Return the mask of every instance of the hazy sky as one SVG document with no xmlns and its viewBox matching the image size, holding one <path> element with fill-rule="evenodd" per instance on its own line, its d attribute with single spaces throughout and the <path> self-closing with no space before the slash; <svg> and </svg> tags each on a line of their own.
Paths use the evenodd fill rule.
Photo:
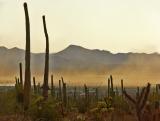
<svg viewBox="0 0 160 121">
<path fill-rule="evenodd" d="M 127 52 L 131 51 L 136 52 L 160 52 L 160 0 L 26 0 L 28 3 L 30 19 L 31 27 L 31 46 L 32 52 L 43 52 L 45 49 L 45 40 L 43 32 L 43 27 L 41 15 L 46 14 L 46 19 L 50 41 L 50 50 L 55 52 L 59 51 L 72 44 L 80 45 L 91 49 L 95 48 L 100 49 L 109 50 L 113 52 Z M 16 46 L 21 48 L 25 48 L 25 28 L 24 19 L 23 0 L 0 0 L 0 46 L 5 46 L 9 48 Z"/>
</svg>

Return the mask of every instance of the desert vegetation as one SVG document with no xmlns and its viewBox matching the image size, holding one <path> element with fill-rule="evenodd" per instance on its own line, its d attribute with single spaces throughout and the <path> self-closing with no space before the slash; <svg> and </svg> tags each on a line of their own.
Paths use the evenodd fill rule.
<svg viewBox="0 0 160 121">
<path fill-rule="evenodd" d="M 19 75 L 16 75 L 15 80 L 15 87 L 3 87 L 7 90 L 0 91 L 0 121 L 159 121 L 160 119 L 160 84 L 153 85 L 149 83 L 145 87 L 130 88 L 125 85 L 125 80 L 121 79 L 120 84 L 122 86 L 116 87 L 114 84 L 114 79 L 113 75 L 105 76 L 109 78 L 103 81 L 107 84 L 103 87 L 97 86 L 90 86 L 85 83 L 83 87 L 77 86 L 68 86 L 64 77 L 60 77 L 58 81 L 60 85 L 56 86 L 55 83 L 54 76 L 53 74 L 49 75 L 49 34 L 48 36 L 46 21 L 45 16 L 42 16 L 44 31 L 46 42 L 45 63 L 43 84 L 37 82 L 35 76 L 31 80 L 31 76 L 30 59 L 31 61 L 30 50 L 30 25 L 29 14 L 28 10 L 27 3 L 24 3 L 24 7 L 26 28 L 26 39 L 25 62 L 25 67 L 24 80 L 22 71 L 23 66 L 21 62 L 19 64 Z"/>
</svg>

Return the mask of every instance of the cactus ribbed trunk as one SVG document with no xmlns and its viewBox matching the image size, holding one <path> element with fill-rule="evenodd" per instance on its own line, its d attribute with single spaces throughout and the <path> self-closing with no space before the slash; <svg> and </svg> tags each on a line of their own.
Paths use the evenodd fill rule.
<svg viewBox="0 0 160 121">
<path fill-rule="evenodd" d="M 45 18 L 45 16 L 42 17 L 43 19 L 44 32 L 46 39 L 46 47 L 45 62 L 44 76 L 43 89 L 43 96 L 46 100 L 48 97 L 48 88 L 49 90 L 48 82 L 49 68 L 49 39 L 47 31 L 46 23 Z"/>
<path fill-rule="evenodd" d="M 29 107 L 30 103 L 30 99 L 31 85 L 31 79 L 30 64 L 30 25 L 28 11 L 27 3 L 24 3 L 25 18 L 26 28 L 26 44 L 25 59 L 25 75 L 24 90 L 24 108 L 26 111 Z"/>
<path fill-rule="evenodd" d="M 22 63 L 19 63 L 20 75 L 20 83 L 23 87 L 23 82 L 22 69 Z"/>
</svg>

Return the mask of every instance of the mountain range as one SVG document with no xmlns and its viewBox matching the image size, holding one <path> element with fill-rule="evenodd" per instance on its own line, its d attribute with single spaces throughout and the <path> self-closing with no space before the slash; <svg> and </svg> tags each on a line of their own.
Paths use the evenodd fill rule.
<svg viewBox="0 0 160 121">
<path fill-rule="evenodd" d="M 158 79 L 160 78 L 159 74 L 160 70 L 160 54 L 156 53 L 149 54 L 143 53 L 118 53 L 114 54 L 109 51 L 103 50 L 94 49 L 92 50 L 84 48 L 80 46 L 75 45 L 71 45 L 61 51 L 56 53 L 52 53 L 51 52 L 49 62 L 50 60 L 50 73 L 54 73 L 56 76 L 60 76 L 65 75 L 67 79 L 72 81 L 77 79 L 77 81 L 80 77 L 84 77 L 82 75 L 94 75 L 101 76 L 103 77 L 99 79 L 105 79 L 107 75 L 112 74 L 118 79 L 122 78 L 126 78 L 128 80 L 127 83 L 132 82 L 132 84 L 135 80 L 139 82 L 140 84 L 148 80 L 152 80 L 153 83 L 157 83 Z M 10 49 L 1 46 L 0 49 L 0 80 L 5 82 L 5 80 L 12 81 L 13 81 L 15 76 L 19 74 L 19 63 L 22 62 L 23 66 L 23 72 L 24 70 L 24 66 L 25 50 L 21 49 L 15 47 Z M 34 75 L 38 76 L 42 78 L 44 69 L 44 62 L 45 54 L 43 53 L 31 53 L 31 69 L 32 75 Z M 89 78 L 91 81 L 99 78 L 94 77 L 94 79 Z M 73 80 L 72 79 L 73 77 L 74 76 L 76 77 Z M 82 79 L 86 80 L 85 78 Z M 88 76 L 87 77 L 88 80 Z"/>
</svg>

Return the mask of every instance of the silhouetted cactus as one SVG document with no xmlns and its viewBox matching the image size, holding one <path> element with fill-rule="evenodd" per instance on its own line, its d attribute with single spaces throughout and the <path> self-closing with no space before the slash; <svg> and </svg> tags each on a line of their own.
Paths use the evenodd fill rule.
<svg viewBox="0 0 160 121">
<path fill-rule="evenodd" d="M 20 83 L 23 87 L 23 81 L 22 68 L 22 63 L 19 63 L 20 76 Z"/>
<path fill-rule="evenodd" d="M 74 95 L 73 93 L 74 101 L 78 100 L 77 99 L 77 89 L 78 88 L 74 87 Z"/>
<path fill-rule="evenodd" d="M 86 85 L 85 83 L 84 85 L 85 97 L 86 106 L 89 102 L 89 90 L 87 86 Z"/>
<path fill-rule="evenodd" d="M 99 98 L 99 95 L 98 88 L 95 88 L 95 96 L 97 102 Z"/>
<path fill-rule="evenodd" d="M 15 88 L 16 93 L 16 97 L 17 103 L 21 104 L 22 106 L 23 102 L 23 88 L 21 83 L 20 83 L 18 78 L 16 77 L 15 76 L 16 81 Z"/>
<path fill-rule="evenodd" d="M 156 94 L 158 94 L 159 93 L 158 84 L 156 84 Z"/>
<path fill-rule="evenodd" d="M 123 79 L 121 79 L 121 87 L 122 99 L 123 97 L 124 86 L 123 83 Z"/>
<path fill-rule="evenodd" d="M 28 11 L 27 3 L 24 3 L 25 18 L 26 28 L 26 44 L 25 59 L 25 75 L 24 90 L 24 109 L 27 110 L 30 104 L 30 99 L 31 83 L 31 79 L 30 64 L 30 25 Z"/>
<path fill-rule="evenodd" d="M 18 81 L 17 77 L 15 77 L 16 85 L 18 85 Z"/>
<path fill-rule="evenodd" d="M 140 96 L 139 87 L 137 87 L 136 98 L 138 98 Z"/>
<path fill-rule="evenodd" d="M 36 84 L 35 77 L 33 77 L 33 89 L 35 94 L 37 94 L 37 88 Z"/>
<path fill-rule="evenodd" d="M 135 105 L 136 111 L 137 116 L 139 121 L 143 121 L 142 117 L 141 119 L 143 108 L 144 110 L 144 106 L 145 106 L 149 95 L 150 89 L 150 84 L 148 83 L 147 87 L 143 88 L 140 95 L 137 99 L 134 99 L 128 94 L 127 93 L 124 89 L 124 92 L 123 92 L 126 98 L 128 99 Z"/>
<path fill-rule="evenodd" d="M 111 88 L 110 92 L 110 96 L 113 98 L 115 95 L 113 82 L 113 78 L 111 74 L 110 76 L 110 82 L 111 86 L 110 90 Z"/>
<path fill-rule="evenodd" d="M 110 79 L 108 77 L 108 98 L 110 95 Z"/>
<path fill-rule="evenodd" d="M 40 94 L 41 94 L 41 87 L 40 83 L 38 83 L 37 88 L 37 93 Z"/>
<path fill-rule="evenodd" d="M 17 78 L 18 84 L 20 84 L 20 82 L 19 78 Z"/>
<path fill-rule="evenodd" d="M 111 87 L 111 91 L 112 93 L 114 89 L 113 88 L 113 79 L 112 75 L 110 75 Z"/>
<path fill-rule="evenodd" d="M 63 103 L 66 108 L 67 105 L 67 91 L 66 84 L 63 79 L 63 77 L 60 79 L 62 79 L 63 89 Z"/>
<path fill-rule="evenodd" d="M 58 97 L 59 95 L 59 100 L 62 101 L 62 89 L 61 84 L 61 80 L 59 80 L 59 90 Z"/>
<path fill-rule="evenodd" d="M 44 99 L 47 99 L 48 97 L 48 92 L 49 88 L 48 83 L 49 67 L 49 39 L 47 31 L 46 23 L 45 18 L 45 16 L 42 17 L 43 19 L 44 32 L 46 39 L 46 47 L 45 62 L 44 76 L 43 89 L 43 95 Z"/>
<path fill-rule="evenodd" d="M 53 75 L 51 75 L 51 94 L 54 98 L 55 96 L 55 88 L 53 80 Z"/>
</svg>

